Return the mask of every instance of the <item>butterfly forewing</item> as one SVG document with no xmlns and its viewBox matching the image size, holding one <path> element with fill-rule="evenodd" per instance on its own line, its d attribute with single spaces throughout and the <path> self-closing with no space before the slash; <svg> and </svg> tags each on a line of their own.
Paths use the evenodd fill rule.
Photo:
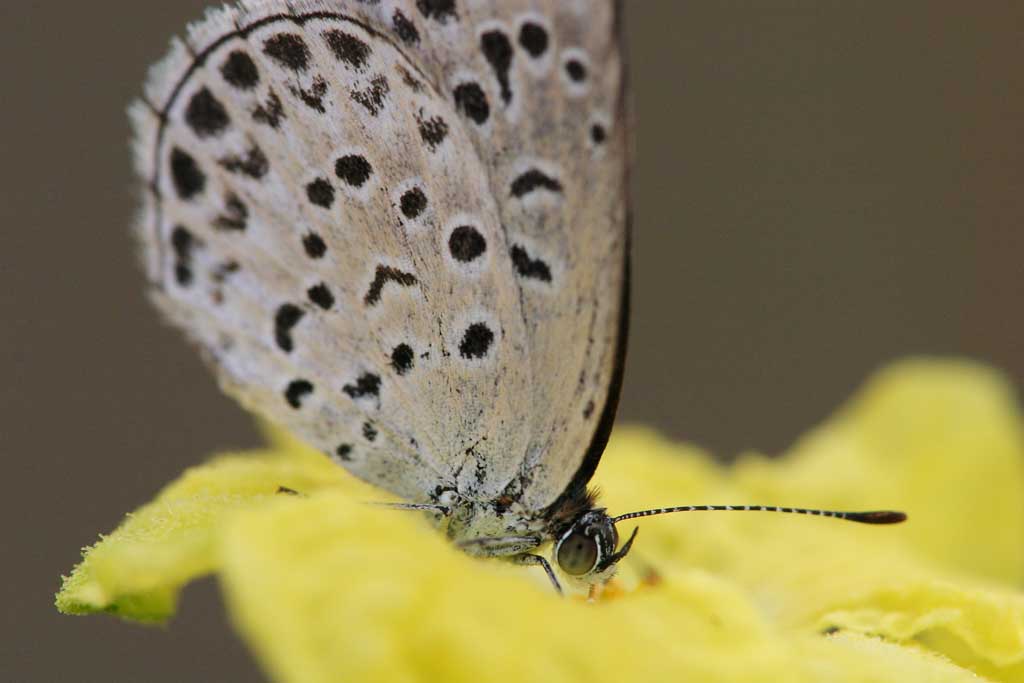
<svg viewBox="0 0 1024 683">
<path fill-rule="evenodd" d="M 135 107 L 138 164 L 147 189 L 140 231 L 156 300 L 169 318 L 197 342 L 228 390 L 252 409 L 289 428 L 362 478 L 417 502 L 448 486 L 484 501 L 511 490 L 532 510 L 551 503 L 577 471 L 606 401 L 617 350 L 625 252 L 624 130 L 615 8 L 608 2 L 418 2 L 254 2 L 208 14 L 152 73 L 143 102 Z"/>
</svg>

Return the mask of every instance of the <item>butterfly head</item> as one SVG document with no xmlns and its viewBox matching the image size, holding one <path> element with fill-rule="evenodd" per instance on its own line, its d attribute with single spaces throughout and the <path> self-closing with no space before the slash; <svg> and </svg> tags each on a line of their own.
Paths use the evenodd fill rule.
<svg viewBox="0 0 1024 683">
<path fill-rule="evenodd" d="M 563 573 L 582 584 L 596 584 L 605 582 L 614 575 L 616 564 L 629 552 L 638 530 L 635 528 L 627 541 L 619 548 L 619 536 L 613 519 L 607 515 L 603 508 L 588 510 L 579 515 L 554 543 L 554 559 Z"/>
</svg>

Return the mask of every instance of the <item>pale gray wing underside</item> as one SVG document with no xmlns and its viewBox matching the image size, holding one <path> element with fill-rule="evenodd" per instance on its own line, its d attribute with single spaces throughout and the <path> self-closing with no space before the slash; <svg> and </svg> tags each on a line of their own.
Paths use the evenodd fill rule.
<svg viewBox="0 0 1024 683">
<path fill-rule="evenodd" d="M 133 108 L 138 166 L 147 188 L 139 232 L 155 298 L 171 320 L 201 346 L 228 392 L 326 452 L 355 474 L 415 502 L 425 500 L 439 487 L 452 486 L 481 501 L 513 489 L 532 510 L 552 502 L 577 470 L 605 403 L 615 360 L 625 251 L 625 130 L 621 106 L 622 71 L 614 6 L 608 2 L 382 2 L 252 2 L 207 14 L 152 72 L 143 101 Z"/>
</svg>

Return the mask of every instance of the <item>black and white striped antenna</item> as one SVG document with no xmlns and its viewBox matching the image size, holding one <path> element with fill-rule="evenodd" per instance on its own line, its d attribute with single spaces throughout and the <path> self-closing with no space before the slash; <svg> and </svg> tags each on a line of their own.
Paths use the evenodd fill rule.
<svg viewBox="0 0 1024 683">
<path fill-rule="evenodd" d="M 727 511 L 753 511 L 774 512 L 829 517 L 867 524 L 891 524 L 903 522 L 907 519 L 907 515 L 899 511 L 884 510 L 855 512 L 850 512 L 775 506 L 751 505 L 690 505 L 650 509 L 628 513 L 612 518 L 613 523 L 635 518 L 680 512 Z"/>
</svg>

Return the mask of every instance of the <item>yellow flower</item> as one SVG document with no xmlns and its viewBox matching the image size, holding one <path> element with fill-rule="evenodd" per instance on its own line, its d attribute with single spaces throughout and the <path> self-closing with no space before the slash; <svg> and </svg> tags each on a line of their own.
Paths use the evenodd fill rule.
<svg viewBox="0 0 1024 683">
<path fill-rule="evenodd" d="M 638 520 L 642 530 L 619 578 L 596 602 L 557 596 L 540 570 L 469 557 L 450 546 L 417 515 L 364 504 L 384 497 L 285 434 L 272 433 L 266 451 L 221 456 L 186 473 L 89 550 L 57 596 L 57 608 L 68 613 L 109 612 L 140 621 L 163 621 L 173 614 L 181 585 L 204 574 L 217 573 L 238 630 L 271 676 L 279 681 L 623 681 L 979 681 L 1024 681 L 1024 435 L 1011 388 L 993 372 L 967 362 L 918 361 L 901 363 L 881 373 L 831 420 L 802 439 L 784 459 L 768 459 L 751 453 L 725 468 L 694 447 L 672 443 L 643 428 L 619 429 L 597 473 L 605 504 L 615 513 L 669 504 L 762 503 L 851 509 L 896 508 L 909 512 L 909 522 L 895 527 L 870 527 L 824 519 L 753 513 L 690 513 Z M 276 494 L 279 485 L 303 492 L 303 497 Z"/>
</svg>

